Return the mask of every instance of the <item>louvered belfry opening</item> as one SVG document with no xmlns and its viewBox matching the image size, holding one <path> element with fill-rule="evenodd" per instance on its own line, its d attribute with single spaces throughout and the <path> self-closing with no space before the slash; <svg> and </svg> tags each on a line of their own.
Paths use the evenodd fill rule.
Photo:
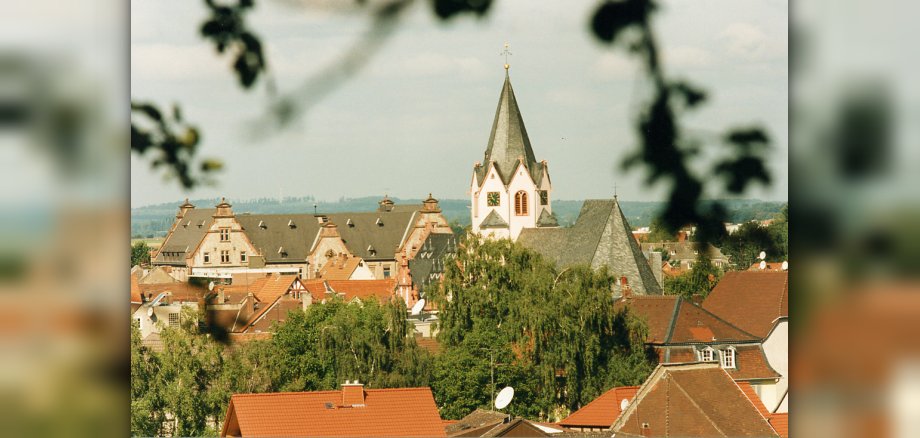
<svg viewBox="0 0 920 438">
<path fill-rule="evenodd" d="M 528 194 L 524 191 L 520 191 L 515 194 L 515 211 L 516 215 L 520 216 L 524 216 L 528 214 Z"/>
</svg>

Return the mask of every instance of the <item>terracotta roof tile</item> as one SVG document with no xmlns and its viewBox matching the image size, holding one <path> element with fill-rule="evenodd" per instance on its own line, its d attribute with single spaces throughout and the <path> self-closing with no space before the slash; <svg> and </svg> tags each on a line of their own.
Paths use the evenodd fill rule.
<svg viewBox="0 0 920 438">
<path fill-rule="evenodd" d="M 142 303 L 141 291 L 140 286 L 138 282 L 138 276 L 133 273 L 130 277 L 130 289 L 131 303 Z"/>
<path fill-rule="evenodd" d="M 397 281 L 394 277 L 389 279 L 373 280 L 334 280 L 316 279 L 303 282 L 304 286 L 312 294 L 314 301 L 321 301 L 326 298 L 326 291 L 330 289 L 338 294 L 344 294 L 343 299 L 347 302 L 355 298 L 363 300 L 373 297 L 375 297 L 382 301 L 386 300 L 393 296 L 396 289 Z"/>
<path fill-rule="evenodd" d="M 702 308 L 677 296 L 634 295 L 630 298 L 618 300 L 617 307 L 627 306 L 634 313 L 644 318 L 648 324 L 649 334 L 647 342 L 655 344 L 726 341 L 756 341 L 758 338 L 744 331 Z"/>
<path fill-rule="evenodd" d="M 770 412 L 765 406 L 760 398 L 756 393 L 753 387 L 749 382 L 743 381 L 735 381 L 742 390 L 747 397 L 751 402 L 763 416 L 769 419 Z"/>
<path fill-rule="evenodd" d="M 328 280 L 349 280 L 356 269 L 364 261 L 359 257 L 346 257 L 341 255 L 328 261 L 320 271 L 318 277 Z"/>
<path fill-rule="evenodd" d="M 703 302 L 703 308 L 717 315 L 738 327 L 760 338 L 766 337 L 779 317 L 788 316 L 788 272 L 771 272 L 737 271 L 727 273 Z"/>
<path fill-rule="evenodd" d="M 648 423 L 650 436 L 693 436 L 697 437 L 736 436 L 777 436 L 774 430 L 744 392 L 717 363 L 697 363 L 681 365 L 659 365 L 638 391 L 635 399 L 612 426 L 613 431 L 642 436 L 642 425 Z"/>
<path fill-rule="evenodd" d="M 271 436 L 445 436 L 445 430 L 430 388 L 365 389 L 365 405 L 342 407 L 343 391 L 252 394 L 236 394 L 232 396 L 225 420 L 222 435 Z"/>
<path fill-rule="evenodd" d="M 622 400 L 626 399 L 630 401 L 634 398 L 639 387 L 637 386 L 628 386 L 626 387 L 616 387 L 609 390 L 592 401 L 563 420 L 559 422 L 559 425 L 570 427 L 601 427 L 608 428 L 614 423 L 621 413 L 621 406 Z"/>
<path fill-rule="evenodd" d="M 771 425 L 778 434 L 783 438 L 788 438 L 788 413 L 777 413 L 773 414 L 770 414 L 768 418 Z"/>
</svg>

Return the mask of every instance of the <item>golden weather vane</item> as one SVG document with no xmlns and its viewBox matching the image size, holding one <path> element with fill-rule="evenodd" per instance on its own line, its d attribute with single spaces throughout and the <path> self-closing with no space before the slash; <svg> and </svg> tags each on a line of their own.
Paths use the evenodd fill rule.
<svg viewBox="0 0 920 438">
<path fill-rule="evenodd" d="M 507 41 L 504 45 L 502 52 L 500 52 L 500 56 L 504 56 L 505 60 L 504 68 L 507 70 L 509 67 L 508 60 L 508 56 L 513 54 L 510 51 L 510 46 L 508 42 Z"/>
</svg>

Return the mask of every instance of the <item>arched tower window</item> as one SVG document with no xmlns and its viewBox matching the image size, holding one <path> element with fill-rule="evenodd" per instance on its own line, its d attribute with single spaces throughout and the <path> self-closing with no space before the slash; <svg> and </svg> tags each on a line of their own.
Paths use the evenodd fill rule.
<svg viewBox="0 0 920 438">
<path fill-rule="evenodd" d="M 519 216 L 524 216 L 528 215 L 528 194 L 524 191 L 520 191 L 515 194 L 515 214 Z"/>
</svg>

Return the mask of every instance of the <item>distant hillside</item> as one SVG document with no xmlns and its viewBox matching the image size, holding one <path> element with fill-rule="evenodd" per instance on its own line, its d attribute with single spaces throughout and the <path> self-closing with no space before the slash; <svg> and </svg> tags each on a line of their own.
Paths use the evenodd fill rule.
<svg viewBox="0 0 920 438">
<path fill-rule="evenodd" d="M 380 197 L 369 197 L 343 199 L 333 202 L 316 201 L 311 197 L 287 198 L 280 200 L 276 198 L 265 198 L 246 200 L 231 200 L 235 213 L 312 213 L 316 203 L 316 212 L 327 213 L 354 211 L 373 211 L 378 207 L 377 203 Z M 133 208 L 131 212 L 131 232 L 133 237 L 159 237 L 164 236 L 174 221 L 178 206 L 182 201 Z M 768 219 L 780 211 L 785 202 L 767 202 L 756 200 L 725 200 L 733 222 L 741 222 L 756 219 Z M 664 206 L 664 202 L 651 202 L 621 201 L 622 210 L 633 227 L 648 226 L 655 215 Z M 463 226 L 470 225 L 469 201 L 465 199 L 440 199 L 439 204 L 443 213 L 450 222 Z M 555 215 L 563 226 L 572 224 L 577 217 L 583 200 L 553 200 L 553 206 Z M 191 199 L 194 205 L 201 207 L 215 206 L 220 200 L 216 199 Z M 421 204 L 422 199 L 410 199 L 392 198 L 396 204 Z"/>
</svg>

